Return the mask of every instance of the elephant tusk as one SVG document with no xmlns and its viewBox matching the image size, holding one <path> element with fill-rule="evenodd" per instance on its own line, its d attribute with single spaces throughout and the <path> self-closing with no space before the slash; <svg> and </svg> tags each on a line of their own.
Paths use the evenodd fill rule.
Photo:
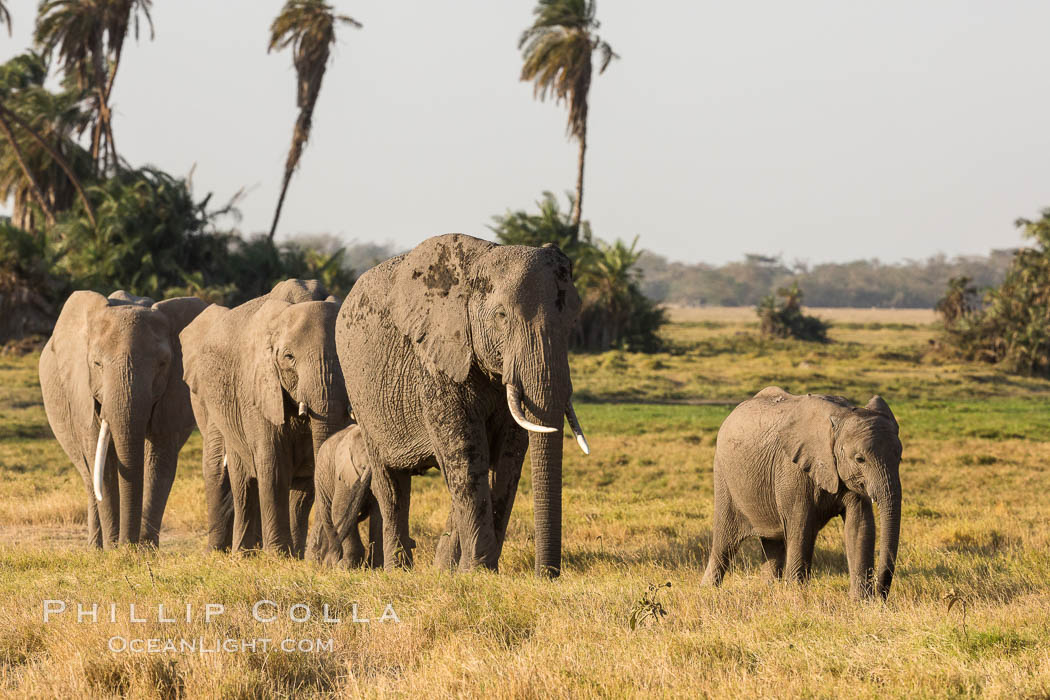
<svg viewBox="0 0 1050 700">
<path fill-rule="evenodd" d="M 533 423 L 526 418 L 523 411 L 521 393 L 519 388 L 514 384 L 507 384 L 507 402 L 512 416 L 517 424 L 528 431 L 542 433 L 549 433 L 556 432 L 558 428 L 544 426 Z"/>
<path fill-rule="evenodd" d="M 223 458 L 222 468 L 226 471 L 228 464 L 228 460 L 227 455 L 228 454 L 224 453 Z"/>
<path fill-rule="evenodd" d="M 93 483 L 95 496 L 98 501 L 102 501 L 102 485 L 104 473 L 104 469 L 107 458 L 110 441 L 111 441 L 108 421 L 104 419 L 101 422 L 96 449 L 93 477 Z"/>
<path fill-rule="evenodd" d="M 300 402 L 298 408 L 298 415 L 301 417 L 306 417 L 307 413 L 307 407 L 304 402 Z"/>
<path fill-rule="evenodd" d="M 566 411 L 566 418 L 573 433 L 582 452 L 586 455 L 590 455 L 590 448 L 574 410 L 571 400 L 570 399 Z"/>
</svg>

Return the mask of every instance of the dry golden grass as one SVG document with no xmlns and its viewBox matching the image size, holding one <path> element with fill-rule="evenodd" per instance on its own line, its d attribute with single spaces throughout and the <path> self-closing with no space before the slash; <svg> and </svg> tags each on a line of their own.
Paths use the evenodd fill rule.
<svg viewBox="0 0 1050 700">
<path fill-rule="evenodd" d="M 594 450 L 587 459 L 566 442 L 564 575 L 552 583 L 532 578 L 530 479 L 524 476 L 499 574 L 440 574 L 427 566 L 449 506 L 443 482 L 436 472 L 414 481 L 412 531 L 419 543 L 416 569 L 408 572 L 338 572 L 268 556 L 224 556 L 205 552 L 199 437 L 194 434 L 182 454 L 159 551 L 90 552 L 83 544 L 84 488 L 47 431 L 35 378 L 35 357 L 0 361 L 0 692 L 18 696 L 64 697 L 124 694 L 137 697 L 416 696 L 942 697 L 946 696 L 1047 697 L 1050 686 L 1050 382 L 1010 377 L 986 366 L 940 363 L 926 355 L 932 328 L 898 320 L 843 321 L 829 346 L 757 340 L 752 329 L 685 321 L 667 329 L 671 351 L 655 356 L 608 353 L 573 358 L 580 413 Z M 833 523 L 820 534 L 812 582 L 802 587 L 762 579 L 758 546 L 749 542 L 720 590 L 699 588 L 710 536 L 711 466 L 715 433 L 733 398 L 746 396 L 774 381 L 794 391 L 837 391 L 859 401 L 878 391 L 889 401 L 902 425 L 904 516 L 898 574 L 888 602 L 851 602 L 839 527 Z M 110 653 L 110 638 L 203 638 L 210 644 L 222 639 L 331 640 L 331 651 L 230 653 Z M 628 622 L 649 584 L 672 583 L 655 595 L 667 615 L 632 630 Z M 75 603 L 118 603 L 118 622 L 76 623 Z M 270 624 L 253 620 L 250 607 L 261 598 L 277 602 L 282 618 Z M 66 600 L 71 611 L 45 624 L 41 616 L 45 599 Z M 296 602 L 311 606 L 312 620 L 293 623 L 287 611 Z M 225 604 L 226 614 L 207 624 L 202 617 L 205 603 Z M 180 622 L 158 623 L 157 604 L 176 609 Z M 660 405 L 659 401 L 717 398 L 715 405 Z M 374 621 L 389 602 L 402 622 Z M 343 620 L 337 625 L 319 620 L 325 603 Z M 130 602 L 148 622 L 129 622 Z M 371 623 L 351 623 L 352 604 Z M 962 600 L 948 612 L 951 595 Z"/>
</svg>

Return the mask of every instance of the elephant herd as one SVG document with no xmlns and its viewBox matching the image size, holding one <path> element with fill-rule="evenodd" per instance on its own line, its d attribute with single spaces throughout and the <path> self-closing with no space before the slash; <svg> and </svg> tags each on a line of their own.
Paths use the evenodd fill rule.
<svg viewBox="0 0 1050 700">
<path fill-rule="evenodd" d="M 88 541 L 97 548 L 142 541 L 156 546 L 179 452 L 195 425 L 201 430 L 209 547 L 218 550 L 266 549 L 337 565 L 412 566 L 414 543 L 408 528 L 412 476 L 439 467 L 450 495 L 449 519 L 436 548 L 435 565 L 448 569 L 497 568 L 526 452 L 531 455 L 537 575 L 558 576 L 561 568 L 563 418 L 585 454 L 590 451 L 572 404 L 568 341 L 582 302 L 572 282 L 572 262 L 556 247 L 502 246 L 461 234 L 434 237 L 364 273 L 342 303 L 315 281 L 286 280 L 265 295 L 231 309 L 188 297 L 156 302 L 117 291 L 107 299 L 93 292 L 75 292 L 65 304 L 39 362 L 47 420 L 89 491 Z M 712 550 L 703 582 L 718 585 L 741 539 L 758 535 L 772 575 L 806 579 L 817 533 L 834 515 L 842 515 L 853 596 L 886 595 L 892 578 L 900 520 L 899 443 L 896 419 L 880 397 L 857 409 L 838 397 L 795 396 L 771 387 L 737 407 L 719 431 L 715 462 L 715 499 Z M 874 499 L 879 502 L 882 537 L 878 571 L 874 569 Z M 362 543 L 357 524 L 368 518 L 368 544 Z"/>
</svg>

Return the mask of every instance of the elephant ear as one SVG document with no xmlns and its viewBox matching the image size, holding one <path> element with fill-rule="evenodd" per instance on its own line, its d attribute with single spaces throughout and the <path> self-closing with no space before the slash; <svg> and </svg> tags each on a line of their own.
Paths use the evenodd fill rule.
<svg viewBox="0 0 1050 700">
<path fill-rule="evenodd" d="M 168 328 L 171 356 L 166 387 L 157 404 L 153 416 L 153 424 L 159 426 L 169 426 L 173 429 L 177 426 L 192 427 L 194 421 L 192 411 L 189 410 L 189 387 L 184 378 L 183 354 L 180 334 L 209 304 L 195 297 L 179 297 L 155 303 L 151 308 L 165 318 Z"/>
<path fill-rule="evenodd" d="M 87 344 L 84 337 L 94 328 L 98 328 L 98 315 L 110 306 L 108 300 L 100 294 L 92 291 L 81 290 L 72 293 L 63 306 L 44 352 L 50 352 L 56 356 L 60 377 L 66 391 L 71 391 L 75 385 L 76 377 L 81 375 L 81 369 L 87 361 Z"/>
<path fill-rule="evenodd" d="M 230 313 L 230 309 L 212 303 L 184 326 L 178 334 L 178 345 L 180 349 L 184 380 L 190 391 L 196 394 L 201 394 L 203 380 L 208 377 L 208 370 L 205 364 L 207 355 L 213 355 L 216 362 L 225 364 L 226 360 L 213 344 L 209 343 L 209 336 L 213 328 L 220 327 L 223 319 Z"/>
<path fill-rule="evenodd" d="M 247 378 L 250 382 L 251 400 L 271 424 L 280 425 L 284 422 L 284 400 L 274 345 L 276 330 L 276 323 L 280 314 L 292 304 L 278 299 L 268 299 L 253 315 L 245 336 L 249 345 L 247 362 L 248 366 Z"/>
<path fill-rule="evenodd" d="M 391 316 L 396 327 L 405 335 L 426 368 L 433 376 L 440 372 L 457 382 L 465 381 L 473 361 L 468 308 L 473 263 L 480 256 L 493 248 L 495 244 L 461 234 L 449 234 L 428 239 L 404 256 L 399 262 L 394 277 L 390 301 Z"/>
<path fill-rule="evenodd" d="M 798 408 L 794 423 L 787 432 L 790 437 L 788 443 L 788 457 L 822 489 L 833 494 L 839 491 L 840 482 L 835 455 L 835 442 L 837 430 L 841 421 L 824 401 L 814 398 L 806 398 Z"/>
<path fill-rule="evenodd" d="M 865 408 L 882 416 L 890 420 L 896 432 L 899 432 L 899 425 L 895 417 L 887 403 L 879 395 L 875 395 L 870 399 Z"/>
</svg>

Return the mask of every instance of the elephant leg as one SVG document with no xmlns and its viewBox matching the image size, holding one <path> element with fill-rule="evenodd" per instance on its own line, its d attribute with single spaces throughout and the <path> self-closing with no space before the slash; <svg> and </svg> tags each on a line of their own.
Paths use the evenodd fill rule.
<svg viewBox="0 0 1050 700">
<path fill-rule="evenodd" d="M 372 490 L 378 502 L 382 516 L 384 564 L 386 568 L 411 568 L 413 559 L 413 544 L 408 533 L 408 520 L 411 492 L 411 473 L 391 470 L 385 467 L 373 468 L 372 481 Z"/>
<path fill-rule="evenodd" d="M 383 520 L 379 505 L 372 497 L 369 509 L 369 523 L 368 536 L 369 538 L 366 555 L 367 558 L 366 565 L 372 568 L 383 568 L 384 564 L 383 539 Z"/>
<path fill-rule="evenodd" d="M 231 482 L 229 466 L 224 466 L 224 459 L 228 460 L 233 459 L 225 454 L 225 443 L 219 431 L 214 429 L 205 429 L 203 450 L 203 469 L 208 516 L 208 543 L 210 548 L 217 551 L 228 551 L 232 548 L 235 516 L 234 499 Z"/>
<path fill-rule="evenodd" d="M 350 529 L 346 537 L 341 545 L 343 560 L 347 563 L 349 567 L 359 567 L 364 563 L 366 551 L 360 535 L 359 523 L 355 523 Z"/>
<path fill-rule="evenodd" d="M 763 568 L 764 572 L 769 578 L 776 579 L 782 578 L 784 570 L 786 554 L 786 547 L 783 539 L 762 537 L 760 539 L 765 561 Z"/>
<path fill-rule="evenodd" d="M 257 472 L 258 508 L 261 518 L 262 548 L 285 554 L 292 554 L 292 538 L 289 505 L 292 476 L 294 465 L 288 450 L 271 444 L 268 437 L 255 446 L 254 455 Z"/>
<path fill-rule="evenodd" d="M 787 580 L 802 583 L 808 579 L 814 551 L 816 539 L 819 529 L 808 512 L 799 512 L 793 516 L 789 515 L 786 521 L 785 543 L 786 550 L 784 576 Z M 800 511 L 806 506 L 799 505 Z"/>
<path fill-rule="evenodd" d="M 309 533 L 307 539 L 306 558 L 316 562 L 323 562 L 327 548 L 325 545 L 327 539 L 320 523 L 319 513 L 315 513 L 315 516 L 309 527 Z"/>
<path fill-rule="evenodd" d="M 117 461 L 111 449 L 107 458 L 102 487 L 102 501 L 96 503 L 99 516 L 104 549 L 113 549 L 119 544 L 121 515 L 120 498 L 120 486 L 117 471 Z M 93 492 L 91 498 L 95 498 Z"/>
<path fill-rule="evenodd" d="M 442 570 L 452 570 L 458 567 L 462 553 L 459 538 L 452 511 L 450 509 L 445 528 L 439 539 L 434 562 L 435 568 Z"/>
<path fill-rule="evenodd" d="M 315 497 L 313 480 L 312 476 L 294 478 L 290 486 L 289 501 L 292 553 L 297 558 L 302 559 L 304 555 L 306 544 L 310 511 Z"/>
<path fill-rule="evenodd" d="M 495 559 L 492 564 L 496 569 L 500 557 L 517 491 L 524 459 L 528 445 L 528 434 L 509 421 L 504 425 L 498 450 L 492 450 L 498 456 L 495 462 L 490 483 L 494 526 L 496 542 Z"/>
<path fill-rule="evenodd" d="M 88 536 L 87 540 L 88 546 L 98 549 L 103 549 L 103 539 L 99 513 L 99 505 L 94 494 L 92 480 L 89 473 L 81 468 L 77 468 L 84 482 L 88 497 L 87 516 Z"/>
<path fill-rule="evenodd" d="M 489 479 L 490 464 L 489 455 L 489 442 L 482 425 L 476 425 L 464 417 L 453 419 L 443 415 L 440 422 L 434 418 L 427 426 L 451 497 L 453 518 L 461 550 L 459 565 L 460 570 L 469 570 L 479 567 L 495 569 L 497 553 L 492 498 Z"/>
<path fill-rule="evenodd" d="M 842 515 L 844 522 L 843 530 L 844 544 L 850 575 L 850 596 L 856 599 L 866 598 L 873 595 L 875 531 L 875 521 L 871 503 L 859 498 L 849 498 L 846 503 L 846 509 Z"/>
<path fill-rule="evenodd" d="M 259 489 L 256 481 L 246 476 L 241 468 L 231 468 L 229 472 L 234 510 L 234 519 L 232 533 L 232 548 L 237 551 L 251 550 L 259 548 L 261 544 L 261 531 L 260 524 L 261 520 L 259 502 Z"/>
<path fill-rule="evenodd" d="M 177 468 L 178 453 L 189 434 L 189 430 L 182 434 L 160 438 L 147 438 L 145 446 L 144 463 L 145 467 L 142 523 L 143 541 L 155 547 L 159 545 L 159 537 L 164 513 Z"/>
<path fill-rule="evenodd" d="M 701 585 L 708 585 L 719 586 L 740 544 L 750 532 L 750 524 L 733 504 L 727 488 L 716 470 L 715 480 L 714 507 L 711 549 L 706 569 Z"/>
</svg>

